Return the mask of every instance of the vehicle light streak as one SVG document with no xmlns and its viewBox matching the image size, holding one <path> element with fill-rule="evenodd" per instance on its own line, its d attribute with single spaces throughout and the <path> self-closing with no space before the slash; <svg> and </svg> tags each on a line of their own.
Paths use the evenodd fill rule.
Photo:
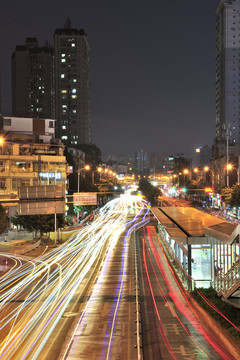
<svg viewBox="0 0 240 360">
<path fill-rule="evenodd" d="M 201 328 L 202 335 L 206 338 L 215 350 L 221 355 L 223 359 L 233 359 L 226 355 L 224 350 L 220 348 L 221 347 L 217 344 L 211 339 L 203 328 Z M 194 324 L 198 317 L 198 316 L 187 298 L 178 281 L 171 267 L 169 267 L 169 268 L 172 273 L 175 280 L 178 285 L 178 287 L 182 294 L 187 304 L 186 312 L 187 310 L 188 312 L 190 308 L 191 312 L 195 317 L 192 321 L 193 321 L 193 325 Z M 163 250 L 162 245 L 159 239 L 158 240 L 158 241 L 163 252 Z M 160 234 L 161 238 L 163 242 L 165 242 L 163 237 L 161 233 Z"/>
<path fill-rule="evenodd" d="M 111 311 L 109 317 L 103 345 L 101 355 L 101 359 L 110 359 L 113 338 L 116 322 L 117 316 L 122 295 L 122 293 L 125 277 L 126 267 L 127 263 L 128 245 L 129 238 L 131 233 L 135 227 L 137 219 L 140 215 L 144 208 L 143 206 L 141 210 L 135 217 L 134 220 L 124 226 L 128 226 L 132 225 L 128 230 L 125 236 L 124 241 L 123 249 L 122 253 L 121 266 L 118 282 Z M 142 221 L 143 224 L 145 219 L 146 214 L 144 214 Z"/>
<path fill-rule="evenodd" d="M 240 328 L 239 328 L 228 319 L 223 313 L 212 304 L 200 290 L 197 290 L 197 292 L 207 304 L 219 314 L 227 321 L 239 332 L 240 332 Z"/>
<path fill-rule="evenodd" d="M 123 226 L 129 224 L 129 216 L 141 210 L 145 205 L 139 197 L 130 196 L 123 198 L 115 199 L 98 211 L 95 220 L 81 229 L 70 238 L 67 242 L 47 253 L 44 253 L 34 261 L 24 264 L 20 263 L 18 270 L 14 269 L 11 274 L 1 279 L 0 286 L 0 306 L 1 310 L 0 317 L 0 333 L 2 337 L 0 341 L 0 359 L 35 359 L 40 358 L 42 350 L 50 336 L 77 290 L 80 297 L 85 288 L 84 281 L 88 274 L 92 274 L 97 265 L 102 262 L 103 266 L 97 282 L 96 290 L 93 290 L 91 300 L 87 304 L 80 320 L 80 326 L 84 324 L 91 309 L 91 301 L 93 303 L 102 279 L 107 268 L 109 258 L 115 241 L 123 230 Z M 10 303 L 14 305 L 8 311 Z"/>
<path fill-rule="evenodd" d="M 148 227 L 148 235 L 152 251 L 158 267 L 160 271 L 164 281 L 168 289 L 168 293 L 179 312 L 183 314 L 188 320 L 191 324 L 205 339 L 222 358 L 226 360 L 232 358 L 228 356 L 224 350 L 214 341 L 212 337 L 209 336 L 205 329 L 204 330 L 197 319 L 197 317 L 183 291 L 174 274 L 173 275 L 178 285 L 178 287 L 183 296 L 184 296 L 185 302 L 182 301 L 180 296 L 176 292 L 172 284 L 168 278 L 155 247 L 154 246 L 151 234 Z M 189 336 L 192 340 L 199 349 L 199 350 L 203 351 L 203 347 L 194 338 L 194 336 Z M 205 352 L 207 350 L 204 350 L 205 356 L 207 356 Z M 185 327 L 183 326 L 184 330 L 186 331 Z M 168 264 L 169 269 L 171 269 L 169 266 Z M 182 325 L 182 322 L 179 323 Z M 179 321 L 179 317 L 178 318 Z"/>
<path fill-rule="evenodd" d="M 148 253 L 151 266 L 155 276 L 160 292 L 161 296 L 171 312 L 177 319 L 183 328 L 186 333 L 192 340 L 197 347 L 205 356 L 208 360 L 208 357 L 200 343 L 194 339 L 187 327 L 182 322 L 174 309 L 170 304 L 167 299 L 159 282 L 158 278 L 151 260 L 149 253 Z M 164 280 L 165 284 L 166 284 L 167 279 L 158 255 L 155 247 L 154 246 L 152 238 L 149 227 L 147 227 L 148 237 L 149 237 L 151 249 L 158 267 Z"/>
<path fill-rule="evenodd" d="M 149 286 L 153 302 L 157 317 L 159 321 L 159 325 L 158 328 L 161 335 L 163 341 L 169 353 L 174 360 L 177 360 L 177 358 L 170 344 L 165 331 L 163 325 L 157 306 L 150 278 L 148 270 L 146 258 L 145 243 L 145 239 L 143 239 L 143 260 L 144 266 L 146 273 Z"/>
</svg>

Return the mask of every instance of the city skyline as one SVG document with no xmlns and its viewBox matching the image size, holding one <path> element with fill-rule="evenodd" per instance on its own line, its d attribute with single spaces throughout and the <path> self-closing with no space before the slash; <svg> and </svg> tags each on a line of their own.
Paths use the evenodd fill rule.
<svg viewBox="0 0 240 360">
<path fill-rule="evenodd" d="M 63 2 L 58 2 L 58 7 L 56 12 L 53 1 L 49 6 L 44 1 L 36 14 L 33 4 L 24 1 L 21 6 L 16 3 L 14 8 L 8 4 L 3 5 L 0 22 L 2 30 L 1 42 L 4 49 L 1 56 L 2 78 L 2 103 L 3 115 L 10 115 L 11 110 L 10 93 L 10 57 L 17 44 L 23 43 L 26 37 L 38 37 L 41 47 L 47 39 L 53 45 L 53 35 L 56 28 L 62 27 L 68 16 L 72 22 L 72 27 L 83 28 L 88 36 L 90 48 L 91 119 L 92 129 L 92 140 L 102 151 L 105 156 L 109 153 L 127 155 L 142 147 L 144 151 L 161 153 L 162 157 L 179 152 L 191 153 L 197 147 L 207 145 L 212 146 L 215 134 L 215 13 L 220 0 L 211 2 L 193 3 L 173 1 L 169 4 L 159 4 L 154 1 L 147 6 L 142 2 L 133 1 L 129 4 L 91 1 L 87 4 L 81 2 L 69 1 L 67 11 Z M 28 14 L 25 13 L 23 5 L 28 5 Z"/>
</svg>

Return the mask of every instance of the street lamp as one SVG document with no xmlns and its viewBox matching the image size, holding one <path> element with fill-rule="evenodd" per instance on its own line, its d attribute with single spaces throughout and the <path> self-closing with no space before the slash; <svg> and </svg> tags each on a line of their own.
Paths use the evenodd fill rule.
<svg viewBox="0 0 240 360">
<path fill-rule="evenodd" d="M 80 190 L 80 175 L 81 171 L 86 170 L 90 170 L 90 166 L 88 165 L 86 165 L 86 166 L 80 169 L 78 169 L 78 194 Z"/>
<path fill-rule="evenodd" d="M 230 164 L 228 163 L 226 167 L 227 171 L 227 187 L 229 187 L 229 170 L 230 172 L 233 168 L 232 164 Z"/>
<path fill-rule="evenodd" d="M 209 166 L 205 166 L 204 169 L 205 172 L 211 171 L 212 175 L 212 188 L 214 194 L 214 173 L 212 169 L 211 170 Z"/>
<path fill-rule="evenodd" d="M 86 170 L 90 170 L 90 166 L 88 165 L 86 165 L 86 166 L 80 169 L 78 169 L 78 194 L 80 190 L 80 175 L 81 171 Z M 77 213 L 77 223 L 79 219 L 79 210 Z"/>
<path fill-rule="evenodd" d="M 93 171 L 92 176 L 92 184 L 93 186 L 95 182 L 94 175 L 96 171 Z M 97 172 L 99 172 L 101 174 L 102 173 L 102 169 L 103 168 L 99 167 L 97 168 Z M 105 169 L 105 173 L 106 171 L 108 169 Z M 100 176 L 100 181 L 101 179 L 101 175 Z"/>
<path fill-rule="evenodd" d="M 0 137 L 0 146 L 2 146 L 2 155 L 3 153 L 4 138 L 2 137 Z"/>
<path fill-rule="evenodd" d="M 188 174 L 189 170 L 188 172 L 188 169 L 184 169 L 183 171 L 184 175 L 184 188 L 185 186 L 185 175 Z"/>
</svg>

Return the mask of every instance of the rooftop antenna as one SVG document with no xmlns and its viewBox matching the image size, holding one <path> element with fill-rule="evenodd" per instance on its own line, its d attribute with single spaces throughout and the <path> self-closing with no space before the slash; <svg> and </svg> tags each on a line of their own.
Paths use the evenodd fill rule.
<svg viewBox="0 0 240 360">
<path fill-rule="evenodd" d="M 64 23 L 64 28 L 70 29 L 71 27 L 71 22 L 69 18 L 67 18 L 65 24 Z"/>
</svg>

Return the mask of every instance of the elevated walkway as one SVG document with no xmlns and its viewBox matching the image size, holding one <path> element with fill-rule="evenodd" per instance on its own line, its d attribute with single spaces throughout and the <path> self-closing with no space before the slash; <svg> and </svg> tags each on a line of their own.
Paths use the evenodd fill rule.
<svg viewBox="0 0 240 360">
<path fill-rule="evenodd" d="M 210 286 L 211 284 L 224 299 L 228 299 L 240 289 L 240 263 L 239 259 L 240 249 L 239 242 L 240 228 L 240 224 L 233 224 L 211 215 L 191 207 L 151 207 L 152 212 L 158 221 L 159 229 L 169 248 L 182 266 L 183 270 L 187 272 L 187 276 L 192 278 L 195 283 L 196 287 L 200 287 L 204 284 Z"/>
</svg>

